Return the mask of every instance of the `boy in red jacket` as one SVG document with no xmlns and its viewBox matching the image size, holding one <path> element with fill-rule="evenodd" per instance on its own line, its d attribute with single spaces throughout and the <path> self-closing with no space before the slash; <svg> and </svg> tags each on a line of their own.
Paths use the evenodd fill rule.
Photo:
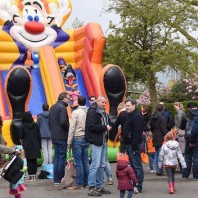
<svg viewBox="0 0 198 198">
<path fill-rule="evenodd" d="M 125 194 L 125 191 L 128 191 L 128 198 L 132 198 L 134 190 L 134 185 L 136 186 L 138 183 L 138 181 L 132 168 L 129 164 L 129 161 L 127 160 L 122 159 L 118 159 L 117 164 L 116 170 L 116 174 L 118 181 L 118 185 L 117 189 L 120 190 L 120 198 L 124 198 Z"/>
</svg>

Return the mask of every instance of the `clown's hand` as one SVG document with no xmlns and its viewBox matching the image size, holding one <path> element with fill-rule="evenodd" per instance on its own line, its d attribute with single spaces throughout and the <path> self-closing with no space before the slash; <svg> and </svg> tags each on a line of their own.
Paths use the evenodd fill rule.
<svg viewBox="0 0 198 198">
<path fill-rule="evenodd" d="M 56 18 L 56 23 L 58 27 L 62 27 L 70 15 L 72 10 L 72 6 L 70 0 L 59 0 L 58 14 Z"/>
<path fill-rule="evenodd" d="M 5 22 L 9 20 L 10 21 L 12 20 L 12 16 L 17 13 L 18 13 L 18 9 L 16 5 L 12 3 L 16 2 L 13 0 L 0 0 L 0 19 L 4 21 Z"/>
</svg>

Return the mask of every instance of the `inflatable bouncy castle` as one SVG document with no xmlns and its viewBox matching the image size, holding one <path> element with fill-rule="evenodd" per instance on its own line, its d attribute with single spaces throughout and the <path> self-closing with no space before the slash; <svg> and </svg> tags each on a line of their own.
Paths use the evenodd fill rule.
<svg viewBox="0 0 198 198">
<path fill-rule="evenodd" d="M 97 96 L 102 95 L 107 96 L 109 102 L 106 110 L 110 115 L 113 121 L 116 117 L 117 113 L 117 105 L 122 101 L 125 96 L 126 90 L 126 82 L 125 77 L 120 67 L 113 65 L 108 65 L 103 68 L 102 62 L 105 43 L 105 38 L 99 24 L 90 23 L 78 29 L 72 30 L 67 30 L 61 29 L 72 12 L 72 5 L 70 0 L 1 0 L 0 3 L 0 115 L 4 118 L 3 135 L 8 145 L 19 144 L 18 134 L 20 129 L 21 122 L 21 118 L 24 112 L 29 110 L 35 116 L 42 111 L 42 104 L 47 102 L 50 106 L 56 102 L 59 94 L 64 91 L 70 91 L 66 85 L 64 75 L 65 75 L 61 70 L 58 60 L 61 57 L 68 64 L 70 64 L 75 72 L 74 84 L 78 85 L 76 89 L 79 93 L 87 98 L 93 95 Z M 31 54 L 34 65 L 30 71 L 24 63 L 24 58 L 27 53 L 28 49 L 31 49 Z M 115 135 L 113 131 L 109 136 L 112 141 Z M 70 115 L 71 113 L 71 108 L 67 108 Z M 89 106 L 88 99 L 86 105 Z"/>
</svg>

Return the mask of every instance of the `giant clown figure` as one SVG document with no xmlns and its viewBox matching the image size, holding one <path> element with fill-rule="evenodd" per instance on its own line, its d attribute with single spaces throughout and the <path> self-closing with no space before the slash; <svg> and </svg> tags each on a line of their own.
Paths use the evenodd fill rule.
<svg viewBox="0 0 198 198">
<path fill-rule="evenodd" d="M 57 63 L 57 59 L 60 55 L 68 62 L 72 64 L 80 79 L 78 83 L 81 94 L 85 93 L 86 97 L 93 95 L 106 95 L 109 101 L 107 110 L 114 121 L 117 113 L 116 109 L 118 104 L 122 101 L 125 96 L 126 90 L 126 83 L 124 75 L 120 67 L 113 65 L 102 66 L 102 59 L 105 42 L 105 38 L 98 24 L 88 24 L 78 29 L 65 31 L 62 28 L 72 11 L 72 6 L 70 0 L 0 0 L 0 71 L 9 70 L 4 83 L 4 98 L 0 89 L 0 110 L 7 106 L 9 114 L 1 110 L 0 113 L 3 117 L 6 117 L 11 120 L 10 129 L 10 134 L 4 131 L 4 135 L 7 141 L 16 144 L 20 144 L 18 136 L 21 126 L 21 117 L 25 111 L 30 110 L 29 103 L 32 93 L 34 81 L 33 77 L 35 68 L 31 74 L 24 66 L 22 59 L 28 48 L 31 48 L 33 53 L 39 58 L 39 72 L 41 76 L 41 81 L 46 99 L 46 102 L 51 105 L 56 102 L 59 93 L 66 90 L 63 81 L 60 70 Z M 113 140 L 115 134 L 111 133 L 110 138 Z M 13 56 L 6 55 L 13 50 Z M 5 97 L 5 101 L 1 102 Z M 9 41 L 9 44 L 5 44 Z M 6 105 L 1 104 L 6 103 Z"/>
</svg>

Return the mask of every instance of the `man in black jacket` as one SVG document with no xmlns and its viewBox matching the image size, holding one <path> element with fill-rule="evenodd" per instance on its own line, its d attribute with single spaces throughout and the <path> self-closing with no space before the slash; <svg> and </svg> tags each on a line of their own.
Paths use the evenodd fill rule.
<svg viewBox="0 0 198 198">
<path fill-rule="evenodd" d="M 103 185 L 105 162 L 106 150 L 108 137 L 108 133 L 111 129 L 111 122 L 109 117 L 105 112 L 105 107 L 107 100 L 104 96 L 99 96 L 96 101 L 96 102 L 92 104 L 88 110 L 86 119 L 85 132 L 85 137 L 86 141 L 90 143 L 91 151 L 91 156 L 92 162 L 91 162 L 89 174 L 88 179 L 89 188 L 88 192 L 88 196 L 99 196 L 102 194 L 110 194 L 111 192 L 107 190 L 104 189 Z"/>
<path fill-rule="evenodd" d="M 138 186 L 134 190 L 135 193 L 140 193 L 142 192 L 142 188 L 144 176 L 143 168 L 140 153 L 141 155 L 142 145 L 142 135 L 143 131 L 144 123 L 143 117 L 141 116 L 140 112 L 137 111 L 136 106 L 136 101 L 133 99 L 127 99 L 125 102 L 128 115 L 127 120 L 124 126 L 123 134 L 123 138 L 127 145 L 126 148 L 128 154 L 130 158 L 130 163 L 134 170 L 137 178 L 138 180 Z"/>
<path fill-rule="evenodd" d="M 54 152 L 55 150 L 54 159 L 54 186 L 59 186 L 61 182 L 61 180 L 64 176 L 65 164 L 66 160 L 67 144 L 68 135 L 69 127 L 69 122 L 68 115 L 66 107 L 67 107 L 70 99 L 69 95 L 65 92 L 63 92 L 59 95 L 57 103 L 53 105 L 50 109 L 49 114 L 49 126 L 50 126 L 52 142 L 54 146 Z"/>
</svg>

